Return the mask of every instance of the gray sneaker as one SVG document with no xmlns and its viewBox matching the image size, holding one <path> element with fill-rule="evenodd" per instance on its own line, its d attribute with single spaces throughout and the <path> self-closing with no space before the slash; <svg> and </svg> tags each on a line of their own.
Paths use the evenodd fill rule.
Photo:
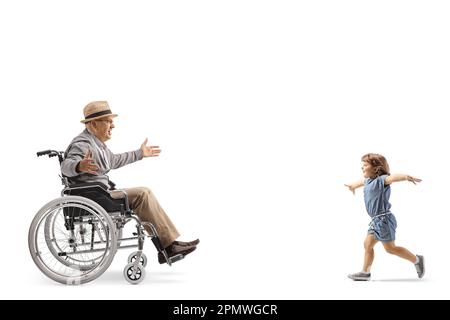
<svg viewBox="0 0 450 320">
<path fill-rule="evenodd" d="M 348 279 L 349 278 L 356 281 L 369 281 L 371 279 L 371 275 L 370 273 L 360 272 L 356 272 L 358 273 L 350 274 L 348 275 Z"/>
<path fill-rule="evenodd" d="M 422 255 L 417 255 L 417 257 L 419 260 L 418 262 L 414 264 L 419 278 L 421 278 L 423 277 L 425 273 L 424 258 Z"/>
</svg>

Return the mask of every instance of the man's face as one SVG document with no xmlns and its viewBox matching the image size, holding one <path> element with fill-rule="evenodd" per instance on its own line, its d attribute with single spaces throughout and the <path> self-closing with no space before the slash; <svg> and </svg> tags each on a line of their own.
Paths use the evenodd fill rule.
<svg viewBox="0 0 450 320">
<path fill-rule="evenodd" d="M 111 139 L 112 135 L 112 129 L 115 128 L 113 121 L 113 117 L 106 117 L 93 121 L 95 122 L 93 125 L 95 129 L 95 134 L 98 139 L 103 142 L 107 141 L 107 140 Z"/>
</svg>

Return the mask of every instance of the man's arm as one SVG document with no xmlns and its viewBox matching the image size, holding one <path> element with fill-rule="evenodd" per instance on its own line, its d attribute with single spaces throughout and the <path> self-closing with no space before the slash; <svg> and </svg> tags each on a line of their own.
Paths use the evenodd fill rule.
<svg viewBox="0 0 450 320">
<path fill-rule="evenodd" d="M 355 190 L 359 188 L 364 186 L 364 180 L 360 180 L 358 181 L 357 181 L 351 184 L 345 184 L 346 188 L 347 186 L 349 190 L 354 194 L 355 194 Z"/>
<path fill-rule="evenodd" d="M 77 172 L 76 168 L 78 164 L 83 158 L 84 154 L 88 151 L 88 144 L 84 143 L 77 143 L 71 145 L 66 152 L 65 160 L 61 164 L 61 171 L 64 176 L 69 177 L 73 177 L 79 175 L 79 172 Z"/>
<path fill-rule="evenodd" d="M 116 169 L 139 160 L 143 159 L 145 157 L 155 157 L 160 155 L 161 149 L 157 146 L 147 146 L 148 139 L 146 139 L 138 150 L 119 154 L 114 154 L 108 149 L 109 154 L 111 161 L 111 169 Z"/>
<path fill-rule="evenodd" d="M 385 185 L 389 185 L 395 182 L 405 181 L 409 181 L 415 184 L 421 182 L 422 180 L 411 176 L 406 174 L 394 174 L 387 176 L 385 179 Z"/>
<path fill-rule="evenodd" d="M 141 149 L 137 150 L 123 153 L 119 154 L 114 154 L 108 149 L 109 156 L 111 160 L 111 169 L 116 169 L 126 165 L 137 161 L 142 159 L 143 157 Z"/>
<path fill-rule="evenodd" d="M 83 172 L 85 173 L 96 174 L 99 168 L 95 162 L 92 158 L 92 153 L 90 149 L 88 144 L 77 143 L 72 145 L 67 153 L 65 160 L 61 164 L 61 171 L 64 176 L 69 177 L 73 177 L 78 175 Z"/>
</svg>

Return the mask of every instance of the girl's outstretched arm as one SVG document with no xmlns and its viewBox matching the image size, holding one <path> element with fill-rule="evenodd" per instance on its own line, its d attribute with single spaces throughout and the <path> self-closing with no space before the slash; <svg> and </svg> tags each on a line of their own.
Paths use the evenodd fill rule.
<svg viewBox="0 0 450 320">
<path fill-rule="evenodd" d="M 364 186 L 364 180 L 360 180 L 358 181 L 357 181 L 351 184 L 345 184 L 345 185 L 354 195 L 356 189 Z"/>
<path fill-rule="evenodd" d="M 420 182 L 423 180 L 404 174 L 393 174 L 388 176 L 387 176 L 385 180 L 385 184 L 388 185 L 392 184 L 393 182 L 408 181 L 409 181 L 415 184 Z"/>
</svg>

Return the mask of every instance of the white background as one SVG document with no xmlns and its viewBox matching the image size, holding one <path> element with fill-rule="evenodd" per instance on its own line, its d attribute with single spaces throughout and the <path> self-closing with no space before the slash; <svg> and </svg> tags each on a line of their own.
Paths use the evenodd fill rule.
<svg viewBox="0 0 450 320">
<path fill-rule="evenodd" d="M 450 298 L 448 270 L 448 227 L 450 222 L 448 200 L 448 117 L 450 74 L 450 4 L 446 1 L 139 1 L 16 1 L 0 2 L 0 31 L 1 185 L 2 205 L 0 298 L 15 298 L 268 299 L 400 298 L 405 299 Z M 181 240 L 202 239 L 197 251 L 172 267 L 158 264 L 153 246 L 149 241 L 145 251 L 150 259 L 145 281 L 137 286 L 128 285 L 121 275 L 129 251 L 120 251 L 109 269 L 96 281 L 77 287 L 62 286 L 46 278 L 34 265 L 27 248 L 28 227 L 35 213 L 47 202 L 60 195 L 57 159 L 36 158 L 36 151 L 51 148 L 63 150 L 82 129 L 82 107 L 92 100 L 108 100 L 113 111 L 119 115 L 109 146 L 115 153 L 137 149 L 146 137 L 164 150 L 159 158 L 150 158 L 111 173 L 111 177 L 120 187 L 150 186 L 182 234 Z M 389 255 L 378 244 L 371 283 L 355 283 L 346 278 L 347 273 L 361 270 L 363 254 L 362 244 L 369 220 L 365 211 L 361 190 L 354 196 L 342 185 L 361 178 L 360 157 L 369 151 L 385 154 L 394 173 L 407 173 L 424 179 L 420 185 L 400 183 L 393 186 L 391 201 L 398 221 L 397 243 L 426 256 L 427 276 L 419 281 L 411 263 Z"/>
</svg>

